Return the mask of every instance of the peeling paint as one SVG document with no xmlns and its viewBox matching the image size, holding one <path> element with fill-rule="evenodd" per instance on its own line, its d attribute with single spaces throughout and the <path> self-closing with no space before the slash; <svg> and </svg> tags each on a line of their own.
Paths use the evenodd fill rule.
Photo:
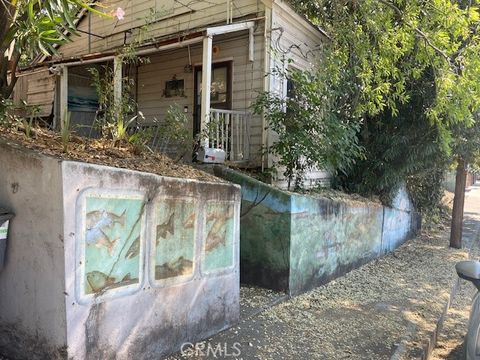
<svg viewBox="0 0 480 360">
<path fill-rule="evenodd" d="M 239 249 L 240 187 L 226 183 L 210 183 L 193 180 L 169 178 L 146 173 L 69 161 L 63 161 L 11 146 L 0 141 L 0 164 L 5 171 L 0 173 L 0 203 L 14 211 L 17 215 L 12 225 L 6 265 L 0 276 L 0 353 L 16 358 L 43 359 L 156 359 L 178 350 L 183 342 L 196 342 L 235 324 L 239 318 Z M 169 264 L 169 277 L 156 278 L 156 265 Z M 169 226 L 163 212 L 175 213 Z M 224 216 L 208 216 L 216 203 L 221 203 L 214 210 Z M 205 258 L 203 252 L 208 239 L 210 256 Z M 17 194 L 12 194 L 11 183 L 19 183 Z M 157 242 L 157 226 L 164 224 L 159 236 Z"/>
<path fill-rule="evenodd" d="M 71 359 L 125 359 L 134 358 L 154 359 L 177 350 L 183 342 L 199 340 L 237 322 L 239 314 L 239 266 L 238 257 L 239 237 L 240 195 L 238 187 L 223 183 L 212 184 L 186 180 L 166 178 L 154 175 L 93 165 L 64 162 L 62 166 L 64 186 L 65 232 L 65 271 L 68 294 L 72 290 L 69 285 L 85 278 L 90 286 L 94 275 L 97 283 L 78 305 L 67 302 L 67 342 Z M 74 260 L 69 249 L 78 247 L 80 242 L 80 254 L 93 252 L 95 257 Z M 86 233 L 93 225 L 102 230 L 97 233 Z M 112 241 L 118 238 L 119 244 L 112 246 Z M 97 273 L 92 274 L 91 260 Z M 72 206 L 75 201 L 82 206 Z M 74 231 L 75 237 L 67 236 Z"/>
<path fill-rule="evenodd" d="M 285 192 L 255 180 L 235 171 L 217 166 L 214 170 L 217 175 L 242 186 L 241 251 L 241 281 L 288 292 L 292 296 L 325 283 L 369 261 L 395 249 L 419 230 L 421 220 L 415 212 L 405 190 L 399 192 L 394 201 L 396 208 L 387 208 L 375 203 L 356 204 Z"/>
</svg>

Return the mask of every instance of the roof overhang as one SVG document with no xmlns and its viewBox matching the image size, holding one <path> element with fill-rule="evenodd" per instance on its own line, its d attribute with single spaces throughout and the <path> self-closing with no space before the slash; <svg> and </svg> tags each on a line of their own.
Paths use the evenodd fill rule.
<svg viewBox="0 0 480 360">
<path fill-rule="evenodd" d="M 208 27 L 196 32 L 180 36 L 180 34 L 149 44 L 139 47 L 136 52 L 136 56 L 144 56 L 175 49 L 189 46 L 200 42 L 206 37 L 216 36 L 241 31 L 252 30 L 255 25 L 255 19 L 226 25 Z M 41 67 L 58 65 L 67 66 L 76 66 L 111 61 L 116 57 L 120 55 L 117 48 L 109 51 L 84 55 L 75 57 L 56 59 L 40 62 L 28 67 L 21 69 L 21 72 L 27 72 Z"/>
</svg>

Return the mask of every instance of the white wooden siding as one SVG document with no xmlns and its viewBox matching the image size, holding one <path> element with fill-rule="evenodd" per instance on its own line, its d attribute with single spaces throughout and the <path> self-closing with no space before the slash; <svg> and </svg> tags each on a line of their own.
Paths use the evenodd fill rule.
<svg viewBox="0 0 480 360">
<path fill-rule="evenodd" d="M 184 68 L 188 63 L 188 48 L 184 48 L 173 51 L 165 52 L 149 57 L 150 63 L 140 66 L 138 70 L 138 101 L 139 109 L 144 115 L 147 122 L 151 122 L 155 119 L 161 123 L 171 105 L 177 105 L 182 109 L 187 105 L 190 122 L 190 132 L 193 133 L 194 93 L 194 72 L 185 72 Z M 226 37 L 214 37 L 214 46 L 218 47 L 219 51 L 217 55 L 213 57 L 213 62 L 233 61 L 232 75 L 233 79 L 232 94 L 232 110 L 251 111 L 250 107 L 259 92 L 263 90 L 264 71 L 263 66 L 263 29 L 260 29 L 255 37 L 255 59 L 252 64 L 248 59 L 248 33 L 243 33 Z M 260 167 L 262 142 L 262 120 L 260 116 L 253 116 L 249 125 L 251 164 Z M 185 96 L 168 98 L 163 95 L 166 81 L 171 80 L 174 75 L 177 80 L 184 80 Z M 190 47 L 193 66 L 202 64 L 202 48 L 200 44 Z"/>
<path fill-rule="evenodd" d="M 324 36 L 308 22 L 295 12 L 284 1 L 277 1 L 272 3 L 272 17 L 270 41 L 272 50 L 271 55 L 270 66 L 272 70 L 277 67 L 282 68 L 291 66 L 301 70 L 313 70 L 319 68 L 321 60 L 320 53 L 322 43 L 326 40 Z M 313 187 L 320 184 L 328 186 L 331 175 L 327 172 L 319 169 L 313 169 L 305 174 L 304 187 Z M 270 91 L 274 92 L 281 96 L 286 96 L 287 87 L 287 83 L 286 79 L 279 76 L 272 75 L 270 78 Z M 283 174 L 284 169 L 277 169 L 277 177 L 274 183 L 278 186 L 286 188 L 287 182 Z M 267 132 L 268 144 L 272 144 L 278 139 L 278 135 L 272 131 Z M 268 158 L 268 166 L 271 167 L 276 160 L 274 156 L 270 154 Z"/>
<path fill-rule="evenodd" d="M 167 8 L 171 9 L 171 0 L 141 0 L 137 1 L 129 0 L 101 0 L 103 9 L 115 9 L 119 6 L 126 11 L 125 20 L 120 20 L 92 15 L 87 15 L 80 23 L 78 27 L 82 32 L 89 32 L 98 36 L 80 33 L 76 36 L 72 35 L 73 42 L 67 43 L 61 46 L 59 52 L 65 57 L 69 57 L 107 51 L 124 45 L 124 41 L 129 42 L 140 32 L 139 28 L 145 25 L 146 19 L 151 18 L 152 9 L 160 12 L 155 21 L 150 23 L 147 36 L 144 40 L 161 37 L 172 34 L 193 32 L 197 29 L 202 29 L 211 24 L 226 23 L 227 13 L 227 0 L 174 1 L 172 11 L 168 10 L 166 15 L 159 7 L 159 3 L 165 3 Z M 265 8 L 260 0 L 233 0 L 233 17 L 237 18 L 249 15 L 260 16 Z M 125 39 L 125 31 L 133 29 L 131 33 Z"/>
</svg>

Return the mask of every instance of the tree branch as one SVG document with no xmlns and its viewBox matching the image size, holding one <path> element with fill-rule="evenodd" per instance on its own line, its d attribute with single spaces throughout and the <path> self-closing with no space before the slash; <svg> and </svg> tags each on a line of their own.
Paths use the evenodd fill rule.
<svg viewBox="0 0 480 360">
<path fill-rule="evenodd" d="M 17 52 L 12 56 L 10 72 L 10 81 L 8 81 L 8 71 L 3 75 L 2 73 L 2 79 L 0 79 L 3 83 L 3 85 L 0 89 L 0 98 L 8 99 L 12 93 L 18 79 L 16 72 L 21 57 L 20 53 Z M 9 63 L 10 62 L 6 61 L 6 67 L 9 68 Z M 3 60 L 6 58 L 4 56 Z"/>
<path fill-rule="evenodd" d="M 433 44 L 427 35 L 417 27 L 416 27 L 411 24 L 407 22 L 405 23 L 412 28 L 418 35 L 422 37 L 428 46 L 433 49 L 436 53 L 442 57 L 450 64 L 451 64 L 451 60 L 449 56 L 442 50 Z M 386 0 L 378 0 L 378 2 L 388 7 L 394 11 L 399 17 L 403 19 L 403 12 L 395 5 Z"/>
<path fill-rule="evenodd" d="M 12 10 L 15 8 L 8 2 L 3 1 L 5 0 L 0 0 L 0 5 L 1 3 L 0 10 L 0 46 L 1 46 L 8 31 L 10 27 L 10 25 L 13 19 Z"/>
</svg>

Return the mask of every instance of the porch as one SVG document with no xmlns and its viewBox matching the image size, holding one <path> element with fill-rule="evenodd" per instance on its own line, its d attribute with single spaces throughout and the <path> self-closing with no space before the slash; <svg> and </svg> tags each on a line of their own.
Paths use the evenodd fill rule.
<svg viewBox="0 0 480 360">
<path fill-rule="evenodd" d="M 263 80 L 259 71 L 263 65 L 262 53 L 254 53 L 253 23 L 246 22 L 207 29 L 202 36 L 151 49 L 138 51 L 138 57 L 148 57 L 150 61 L 133 67 L 125 65 L 120 57 L 114 56 L 104 59 L 96 59 L 89 64 L 88 61 L 61 64 L 62 73 L 60 85 L 61 109 L 68 108 L 72 115 L 72 123 L 87 124 L 94 125 L 96 111 L 75 108 L 75 95 L 82 92 L 78 87 L 89 87 L 92 93 L 92 84 L 85 80 L 89 77 L 88 68 L 100 64 L 108 64 L 114 70 L 115 98 L 119 102 L 125 90 L 122 85 L 126 78 L 132 79 L 135 85 L 130 97 L 136 101 L 138 113 L 144 114 L 132 126 L 155 130 L 163 126 L 169 110 L 172 106 L 178 107 L 187 119 L 187 125 L 193 147 L 196 140 L 200 140 L 200 147 L 225 150 L 227 161 L 248 163 L 259 161 L 262 145 L 262 119 L 251 114 L 250 107 L 258 91 L 262 91 Z M 153 137 L 151 145 L 157 150 L 161 148 L 172 154 L 181 150 L 190 151 L 184 147 L 180 150 L 175 142 L 167 142 L 169 146 L 162 146 L 160 137 Z M 58 109 L 57 113 L 59 118 L 65 115 Z M 203 71 L 203 64 L 208 64 L 207 71 Z"/>
</svg>

